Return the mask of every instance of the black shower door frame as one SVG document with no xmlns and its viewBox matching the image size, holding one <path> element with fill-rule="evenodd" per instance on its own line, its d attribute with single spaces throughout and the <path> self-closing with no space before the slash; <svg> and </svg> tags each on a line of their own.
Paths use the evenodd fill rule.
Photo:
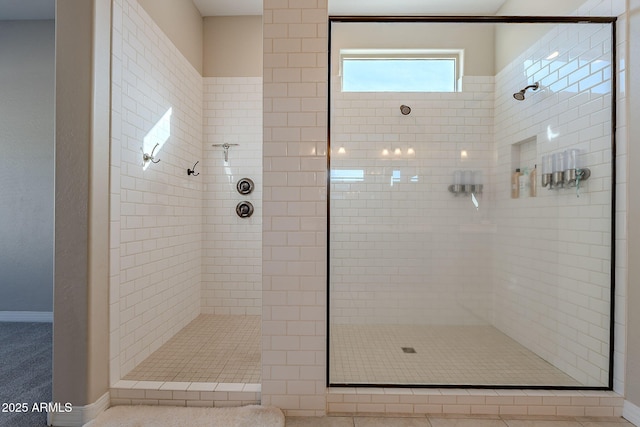
<svg viewBox="0 0 640 427">
<path fill-rule="evenodd" d="M 326 292 L 327 298 L 326 325 L 327 331 L 326 354 L 326 387 L 385 387 L 420 388 L 521 389 L 574 390 L 613 390 L 614 374 L 615 283 L 616 233 L 616 120 L 617 90 L 616 17 L 570 16 L 330 16 L 328 20 L 328 58 L 327 161 L 327 232 L 326 239 L 327 249 Z M 331 92 L 332 82 L 331 63 L 332 59 L 331 40 L 333 23 L 461 23 L 554 24 L 610 24 L 611 29 L 612 81 L 611 98 L 611 194 L 610 293 L 609 358 L 608 385 L 602 387 L 580 386 L 540 386 L 456 384 L 416 384 L 332 383 L 330 379 L 330 313 L 331 295 L 330 288 L 331 254 L 330 249 L 331 209 Z"/>
</svg>

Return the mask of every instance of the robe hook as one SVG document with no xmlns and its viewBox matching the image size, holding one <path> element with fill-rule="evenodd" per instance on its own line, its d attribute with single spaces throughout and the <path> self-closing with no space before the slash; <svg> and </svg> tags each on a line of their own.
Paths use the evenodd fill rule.
<svg viewBox="0 0 640 427">
<path fill-rule="evenodd" d="M 197 160 L 195 164 L 194 164 L 192 169 L 190 169 L 188 168 L 187 172 L 190 177 L 190 175 L 197 176 L 199 175 L 199 173 L 196 173 L 195 170 L 196 165 L 200 162 L 198 161 Z"/>
<path fill-rule="evenodd" d="M 159 143 L 157 143 L 152 150 L 151 154 L 144 153 L 144 151 L 141 146 L 141 150 L 143 153 L 143 162 L 146 163 L 150 161 L 153 163 L 158 163 L 160 162 L 159 158 L 158 160 L 155 160 L 154 155 L 155 150 L 159 145 Z"/>
</svg>

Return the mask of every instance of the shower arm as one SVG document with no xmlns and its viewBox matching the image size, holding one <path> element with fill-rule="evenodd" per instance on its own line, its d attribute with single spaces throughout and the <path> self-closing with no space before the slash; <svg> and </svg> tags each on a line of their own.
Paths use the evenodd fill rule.
<svg viewBox="0 0 640 427">
<path fill-rule="evenodd" d="M 234 143 L 232 144 L 228 143 L 225 143 L 221 144 L 212 144 L 212 146 L 217 147 L 222 147 L 224 150 L 224 161 L 227 162 L 228 162 L 228 151 L 231 146 L 238 146 L 239 144 Z"/>
</svg>

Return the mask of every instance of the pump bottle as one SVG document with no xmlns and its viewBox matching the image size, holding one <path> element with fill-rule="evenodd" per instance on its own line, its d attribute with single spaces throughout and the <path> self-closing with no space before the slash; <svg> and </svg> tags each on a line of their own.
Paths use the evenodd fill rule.
<svg viewBox="0 0 640 427">
<path fill-rule="evenodd" d="M 520 170 L 521 169 L 517 168 L 511 177 L 511 198 L 515 199 L 519 198 L 519 178 L 521 174 Z"/>
</svg>

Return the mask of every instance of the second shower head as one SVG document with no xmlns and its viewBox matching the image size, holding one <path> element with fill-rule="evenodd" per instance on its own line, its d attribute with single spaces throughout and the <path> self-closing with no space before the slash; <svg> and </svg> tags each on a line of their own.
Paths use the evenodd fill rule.
<svg viewBox="0 0 640 427">
<path fill-rule="evenodd" d="M 523 101 L 525 98 L 525 94 L 528 89 L 533 89 L 531 90 L 535 91 L 539 89 L 539 83 L 537 82 L 535 83 L 527 86 L 523 89 L 513 94 L 514 99 L 518 100 L 519 101 Z"/>
</svg>

